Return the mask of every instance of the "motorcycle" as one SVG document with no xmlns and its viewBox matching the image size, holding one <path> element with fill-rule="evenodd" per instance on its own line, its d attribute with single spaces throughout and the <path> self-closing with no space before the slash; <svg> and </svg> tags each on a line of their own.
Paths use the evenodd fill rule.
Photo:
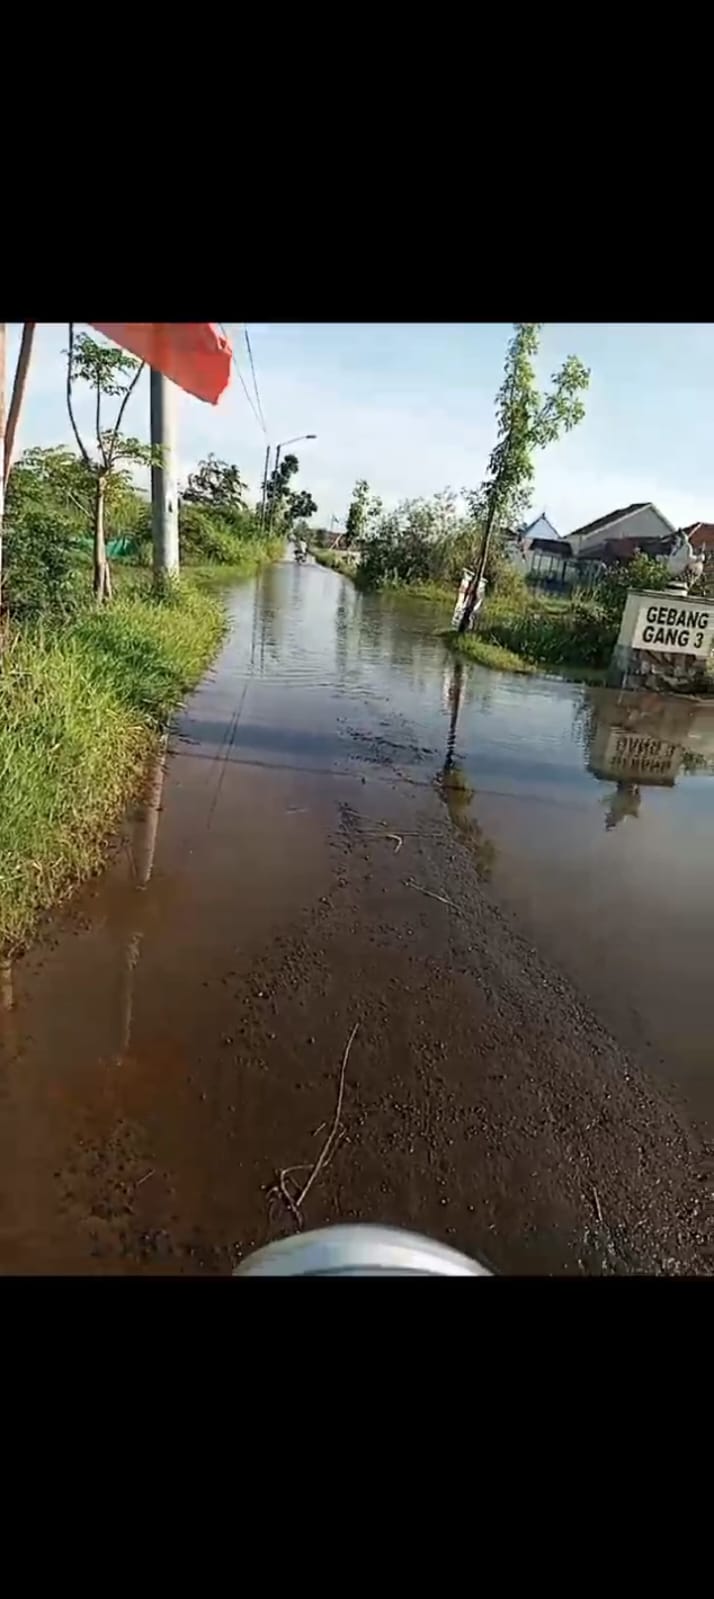
<svg viewBox="0 0 714 1599">
<path fill-rule="evenodd" d="M 492 1272 L 483 1264 L 425 1236 L 400 1229 L 368 1224 L 332 1226 L 290 1236 L 273 1242 L 248 1256 L 233 1272 L 233 1276 L 491 1276 Z"/>
</svg>

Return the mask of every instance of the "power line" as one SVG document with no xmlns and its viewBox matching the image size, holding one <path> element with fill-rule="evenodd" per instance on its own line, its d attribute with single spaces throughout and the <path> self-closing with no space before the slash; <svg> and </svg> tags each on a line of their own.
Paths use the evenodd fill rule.
<svg viewBox="0 0 714 1599">
<path fill-rule="evenodd" d="M 231 344 L 231 348 L 233 364 L 237 373 L 247 400 L 257 423 L 263 433 L 266 433 L 265 425 L 259 416 L 247 387 L 241 371 L 238 365 L 233 349 L 224 325 L 218 324 L 222 332 L 225 339 Z"/>
<path fill-rule="evenodd" d="M 259 410 L 264 432 L 267 439 L 267 427 L 265 423 L 264 415 L 259 392 L 254 362 L 248 331 L 247 324 L 244 324 L 244 331 L 245 341 L 247 347 L 258 409 Z"/>
</svg>

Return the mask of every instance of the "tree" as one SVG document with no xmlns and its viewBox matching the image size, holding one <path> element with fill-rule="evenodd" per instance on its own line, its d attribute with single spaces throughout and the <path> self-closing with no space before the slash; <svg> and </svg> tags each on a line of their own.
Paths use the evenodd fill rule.
<svg viewBox="0 0 714 1599">
<path fill-rule="evenodd" d="M 370 495 L 369 486 L 367 480 L 357 480 L 347 516 L 343 541 L 345 548 L 362 542 L 367 534 L 369 525 L 377 520 L 382 515 L 382 503 L 379 498 Z"/>
<path fill-rule="evenodd" d="M 108 486 L 114 468 L 122 461 L 137 464 L 151 464 L 156 458 L 156 450 L 134 437 L 122 436 L 121 427 L 126 409 L 143 369 L 143 364 L 117 347 L 101 345 L 86 334 L 74 335 L 74 324 L 70 322 L 66 390 L 69 419 L 92 486 L 92 515 L 94 554 L 94 595 L 99 604 L 111 598 L 111 577 L 107 558 L 105 518 Z M 73 385 L 78 380 L 84 382 L 92 389 L 94 397 L 94 425 L 96 456 L 91 455 L 77 427 L 73 404 Z M 118 398 L 120 402 L 113 428 L 102 427 L 102 402 L 109 398 Z"/>
<path fill-rule="evenodd" d="M 272 529 L 279 524 L 287 532 L 297 518 L 306 518 L 316 513 L 318 507 L 310 493 L 306 490 L 296 491 L 291 490 L 290 483 L 299 470 L 299 461 L 296 455 L 289 453 L 281 459 L 277 472 L 274 468 L 268 481 L 266 493 L 266 517 L 268 527 Z"/>
<path fill-rule="evenodd" d="M 515 324 L 513 337 L 507 351 L 503 383 L 496 400 L 498 438 L 490 458 L 486 476 L 480 490 L 468 495 L 472 514 L 485 525 L 475 576 L 468 592 L 458 630 L 462 632 L 469 628 L 494 533 L 507 522 L 515 523 L 530 504 L 534 473 L 533 452 L 552 443 L 582 420 L 585 410 L 581 396 L 589 382 L 589 371 L 576 356 L 569 356 L 553 378 L 551 392 L 541 396 L 536 385 L 534 366 L 543 324 Z"/>
<path fill-rule="evenodd" d="M 369 486 L 367 480 L 357 480 L 354 489 L 345 524 L 344 545 L 348 547 L 360 542 L 364 534 L 369 493 Z"/>
<path fill-rule="evenodd" d="M 291 526 L 298 519 L 307 519 L 317 512 L 317 505 L 309 491 L 302 490 L 290 494 L 288 498 L 288 515 Z"/>
<path fill-rule="evenodd" d="M 197 473 L 189 474 L 187 487 L 182 496 L 184 501 L 217 509 L 226 507 L 236 509 L 244 509 L 244 497 L 247 486 L 241 477 L 237 466 L 218 459 L 211 453 L 206 460 L 199 462 Z"/>
<path fill-rule="evenodd" d="M 282 519 L 290 489 L 290 479 L 299 471 L 299 462 L 296 455 L 288 453 L 282 459 L 276 471 L 275 467 L 269 477 L 266 490 L 266 516 L 268 528 L 272 528 L 278 520 Z"/>
</svg>

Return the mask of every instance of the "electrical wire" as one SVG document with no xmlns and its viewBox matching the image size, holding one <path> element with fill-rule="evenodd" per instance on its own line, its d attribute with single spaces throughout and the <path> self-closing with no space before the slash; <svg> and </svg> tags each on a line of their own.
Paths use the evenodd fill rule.
<svg viewBox="0 0 714 1599">
<path fill-rule="evenodd" d="M 248 330 L 247 323 L 244 326 L 244 335 L 249 358 L 255 392 L 256 399 L 264 432 L 267 439 L 267 430 L 261 401 L 258 386 L 253 356 Z"/>
<path fill-rule="evenodd" d="M 263 433 L 267 436 L 264 422 L 259 416 L 240 369 L 236 360 L 231 341 L 230 341 L 224 325 L 218 324 L 225 339 L 231 344 L 232 360 L 247 400 L 257 423 Z"/>
</svg>

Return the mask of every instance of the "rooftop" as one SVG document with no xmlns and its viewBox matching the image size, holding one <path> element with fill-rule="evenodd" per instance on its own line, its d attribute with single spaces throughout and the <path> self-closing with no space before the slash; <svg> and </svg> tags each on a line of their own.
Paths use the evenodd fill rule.
<svg viewBox="0 0 714 1599">
<path fill-rule="evenodd" d="M 714 524 L 702 522 L 697 522 L 681 530 L 688 535 L 693 549 L 707 552 L 714 551 Z"/>
<path fill-rule="evenodd" d="M 603 528 L 647 507 L 653 502 L 636 502 L 623 508 L 617 509 L 588 523 L 573 530 L 567 537 L 583 536 Z"/>
</svg>

